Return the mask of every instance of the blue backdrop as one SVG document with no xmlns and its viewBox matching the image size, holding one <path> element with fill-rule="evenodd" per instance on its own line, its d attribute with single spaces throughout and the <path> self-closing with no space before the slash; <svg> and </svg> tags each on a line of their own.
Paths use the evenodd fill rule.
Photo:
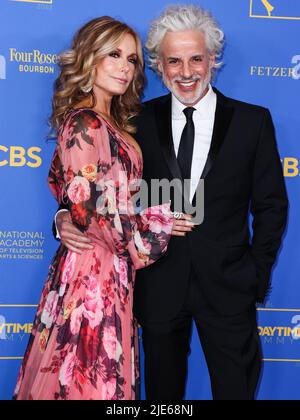
<svg viewBox="0 0 300 420">
<path fill-rule="evenodd" d="M 68 47 L 75 31 L 89 19 L 107 14 L 125 21 L 135 27 L 145 40 L 149 22 L 160 13 L 168 1 L 154 0 L 150 2 L 112 0 L 108 2 L 97 0 L 0 0 L 0 187 L 1 207 L 0 230 L 0 399 L 10 399 L 12 394 L 21 360 L 25 350 L 36 308 L 51 259 L 57 247 L 51 233 L 51 223 L 57 206 L 48 189 L 46 181 L 50 162 L 55 145 L 46 141 L 47 127 L 53 83 L 57 75 L 56 54 Z M 299 195 L 299 152 L 298 139 L 300 126 L 299 115 L 300 71 L 300 0 L 268 0 L 274 9 L 269 17 L 264 0 L 202 0 L 197 3 L 211 10 L 226 32 L 225 64 L 216 81 L 216 86 L 225 94 L 234 98 L 269 107 L 273 115 L 290 201 L 289 225 L 279 259 L 273 274 L 273 289 L 266 306 L 258 309 L 259 327 L 264 353 L 264 370 L 258 394 L 258 399 L 300 399 L 300 287 L 298 280 L 300 265 L 299 255 L 300 247 L 298 239 L 300 202 Z M 208 374 L 198 339 L 194 334 L 186 398 L 191 399 L 211 399 Z M 161 83 L 153 73 L 147 70 L 148 82 L 146 100 L 164 93 Z"/>
</svg>

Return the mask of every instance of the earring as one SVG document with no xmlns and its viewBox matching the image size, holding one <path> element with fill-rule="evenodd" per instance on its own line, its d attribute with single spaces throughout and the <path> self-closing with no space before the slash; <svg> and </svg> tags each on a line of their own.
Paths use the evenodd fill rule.
<svg viewBox="0 0 300 420">
<path fill-rule="evenodd" d="M 92 91 L 92 87 L 86 86 L 88 87 L 81 87 L 81 90 L 85 93 L 87 94 L 91 92 Z"/>
</svg>

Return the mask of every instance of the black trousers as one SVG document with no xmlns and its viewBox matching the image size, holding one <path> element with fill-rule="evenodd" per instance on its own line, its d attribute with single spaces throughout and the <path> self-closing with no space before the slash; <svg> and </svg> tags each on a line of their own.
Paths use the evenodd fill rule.
<svg viewBox="0 0 300 420">
<path fill-rule="evenodd" d="M 193 319 L 195 322 L 210 374 L 212 391 L 214 400 L 253 400 L 259 379 L 261 366 L 261 349 L 257 329 L 256 310 L 255 305 L 247 311 L 231 317 L 218 316 L 207 304 L 193 271 L 192 271 L 187 295 L 183 308 L 175 319 L 165 323 L 155 323 L 143 325 L 143 344 L 145 356 L 145 376 L 146 396 L 148 400 L 184 400 L 187 372 L 187 367 Z"/>
</svg>

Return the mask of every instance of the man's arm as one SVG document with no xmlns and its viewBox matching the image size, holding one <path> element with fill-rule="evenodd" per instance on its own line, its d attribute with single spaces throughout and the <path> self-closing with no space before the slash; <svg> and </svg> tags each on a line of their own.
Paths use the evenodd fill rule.
<svg viewBox="0 0 300 420">
<path fill-rule="evenodd" d="M 59 241 L 60 240 L 61 240 L 60 234 L 58 228 L 58 220 L 57 222 L 58 215 L 64 213 L 69 212 L 69 209 L 67 205 L 63 204 L 61 204 L 58 209 L 54 217 L 54 218 L 52 226 L 52 230 L 54 238 Z"/>
<path fill-rule="evenodd" d="M 93 242 L 76 227 L 72 222 L 71 215 L 67 206 L 62 204 L 58 209 L 54 219 L 52 228 L 53 230 L 53 234 L 56 240 L 60 240 L 68 249 L 81 255 L 84 250 L 90 250 L 94 249 Z"/>
<path fill-rule="evenodd" d="M 286 226 L 287 220 L 288 200 L 285 185 L 281 162 L 277 148 L 274 128 L 270 112 L 266 109 L 262 124 L 260 136 L 255 162 L 253 177 L 251 212 L 253 216 L 253 227 L 252 254 L 255 260 L 259 280 L 258 301 L 263 303 L 269 287 L 271 271 L 281 244 L 282 237 Z"/>
</svg>

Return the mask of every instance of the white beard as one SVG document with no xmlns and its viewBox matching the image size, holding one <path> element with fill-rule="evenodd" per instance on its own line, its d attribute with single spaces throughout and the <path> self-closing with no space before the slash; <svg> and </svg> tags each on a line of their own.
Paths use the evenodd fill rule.
<svg viewBox="0 0 300 420">
<path fill-rule="evenodd" d="M 182 80 L 181 78 L 175 78 L 170 82 L 167 81 L 165 76 L 163 72 L 162 77 L 162 78 L 165 85 L 172 93 L 182 104 L 191 105 L 196 103 L 201 99 L 211 80 L 211 70 L 209 70 L 209 72 L 206 78 L 202 79 L 198 76 L 197 75 L 193 76 L 190 80 L 199 80 L 195 95 L 193 97 L 189 98 L 184 98 L 176 91 L 178 90 L 174 88 L 174 82 Z"/>
</svg>

